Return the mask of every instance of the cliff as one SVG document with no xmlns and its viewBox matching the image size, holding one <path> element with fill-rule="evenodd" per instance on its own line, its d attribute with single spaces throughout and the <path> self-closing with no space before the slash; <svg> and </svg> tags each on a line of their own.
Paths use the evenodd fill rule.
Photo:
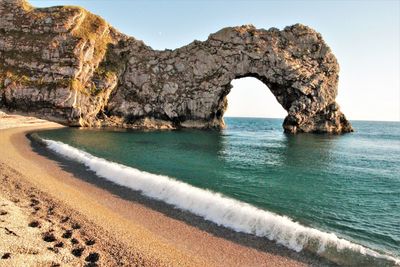
<svg viewBox="0 0 400 267">
<path fill-rule="evenodd" d="M 175 50 L 158 51 L 133 38 L 120 33 L 101 18 L 79 7 L 56 7 L 36 9 L 23 0 L 0 0 L 0 108 L 27 113 L 71 126 L 143 128 L 176 128 L 185 127 L 208 128 L 224 128 L 223 114 L 227 106 L 226 96 L 230 93 L 232 79 L 250 76 L 257 78 L 267 85 L 282 106 L 288 113 L 283 125 L 285 131 L 290 133 L 311 132 L 343 133 L 352 131 L 352 127 L 340 110 L 336 101 L 339 67 L 335 57 L 320 35 L 309 27 L 298 24 L 280 30 L 273 28 L 266 30 L 251 26 L 229 27 L 212 34 L 205 42 L 196 41 Z"/>
</svg>

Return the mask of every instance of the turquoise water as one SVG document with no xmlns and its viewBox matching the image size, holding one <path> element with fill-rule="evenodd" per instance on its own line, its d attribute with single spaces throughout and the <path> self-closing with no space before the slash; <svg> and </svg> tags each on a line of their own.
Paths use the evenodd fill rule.
<svg viewBox="0 0 400 267">
<path fill-rule="evenodd" d="M 69 128 L 40 132 L 39 136 L 46 139 L 60 141 L 99 157 L 151 173 L 166 175 L 200 188 L 207 189 L 250 204 L 256 207 L 289 217 L 301 224 L 327 232 L 333 232 L 338 236 L 350 241 L 400 258 L 400 122 L 378 122 L 356 121 L 352 122 L 357 132 L 340 136 L 305 134 L 287 135 L 282 132 L 281 119 L 225 118 L 228 128 L 222 131 L 187 130 L 154 132 L 96 130 Z"/>
</svg>

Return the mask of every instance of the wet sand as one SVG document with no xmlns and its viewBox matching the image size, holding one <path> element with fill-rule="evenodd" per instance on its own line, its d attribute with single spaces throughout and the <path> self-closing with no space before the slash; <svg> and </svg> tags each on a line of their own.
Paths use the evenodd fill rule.
<svg viewBox="0 0 400 267">
<path fill-rule="evenodd" d="M 291 251 L 264 238 L 238 233 L 216 225 L 191 214 L 175 209 L 167 204 L 144 197 L 139 193 L 111 183 L 97 177 L 78 164 L 64 160 L 48 151 L 36 143 L 32 145 L 27 136 L 30 132 L 62 126 L 53 123 L 41 122 L 27 127 L 0 130 L 0 180 L 0 207 L 6 214 L 0 216 L 0 266 L 18 265 L 25 259 L 30 264 L 92 265 L 111 266 L 240 266 L 315 266 L 328 265 L 324 261 L 311 255 Z M 16 248 L 15 243 L 23 243 L 24 249 Z M 38 248 L 33 253 L 31 247 Z M 35 227 L 29 226 L 32 222 Z"/>
</svg>

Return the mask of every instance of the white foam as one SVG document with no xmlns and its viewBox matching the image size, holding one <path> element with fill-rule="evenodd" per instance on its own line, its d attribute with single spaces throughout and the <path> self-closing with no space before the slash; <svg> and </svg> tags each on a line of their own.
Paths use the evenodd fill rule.
<svg viewBox="0 0 400 267">
<path fill-rule="evenodd" d="M 329 233 L 301 225 L 287 217 L 278 215 L 208 190 L 198 188 L 166 176 L 153 174 L 120 164 L 96 157 L 88 153 L 58 141 L 44 140 L 48 148 L 69 159 L 82 163 L 99 176 L 120 185 L 139 191 L 144 195 L 170 204 L 180 209 L 193 213 L 217 224 L 237 231 L 267 238 L 298 252 L 305 249 L 321 254 L 328 249 L 337 251 L 348 250 L 379 259 L 384 259 L 396 264 L 400 264 L 400 260 L 390 256 L 381 254 L 370 249 L 338 237 L 333 233 Z"/>
</svg>

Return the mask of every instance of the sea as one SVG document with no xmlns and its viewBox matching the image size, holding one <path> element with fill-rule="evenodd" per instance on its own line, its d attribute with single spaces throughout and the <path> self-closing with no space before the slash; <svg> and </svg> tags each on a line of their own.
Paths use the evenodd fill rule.
<svg viewBox="0 0 400 267">
<path fill-rule="evenodd" d="M 165 131 L 109 130 L 70 128 L 41 131 L 36 133 L 46 145 L 46 149 L 63 157 L 67 160 L 77 162 L 96 174 L 99 179 L 105 179 L 151 198 L 162 201 L 184 211 L 192 213 L 216 224 L 236 231 L 267 238 L 295 251 L 307 250 L 340 265 L 365 266 L 396 266 L 400 264 L 400 122 L 352 121 L 355 132 L 342 135 L 310 134 L 283 134 L 282 119 L 252 118 L 224 118 L 228 128 L 221 130 L 194 130 L 188 129 Z"/>
</svg>

